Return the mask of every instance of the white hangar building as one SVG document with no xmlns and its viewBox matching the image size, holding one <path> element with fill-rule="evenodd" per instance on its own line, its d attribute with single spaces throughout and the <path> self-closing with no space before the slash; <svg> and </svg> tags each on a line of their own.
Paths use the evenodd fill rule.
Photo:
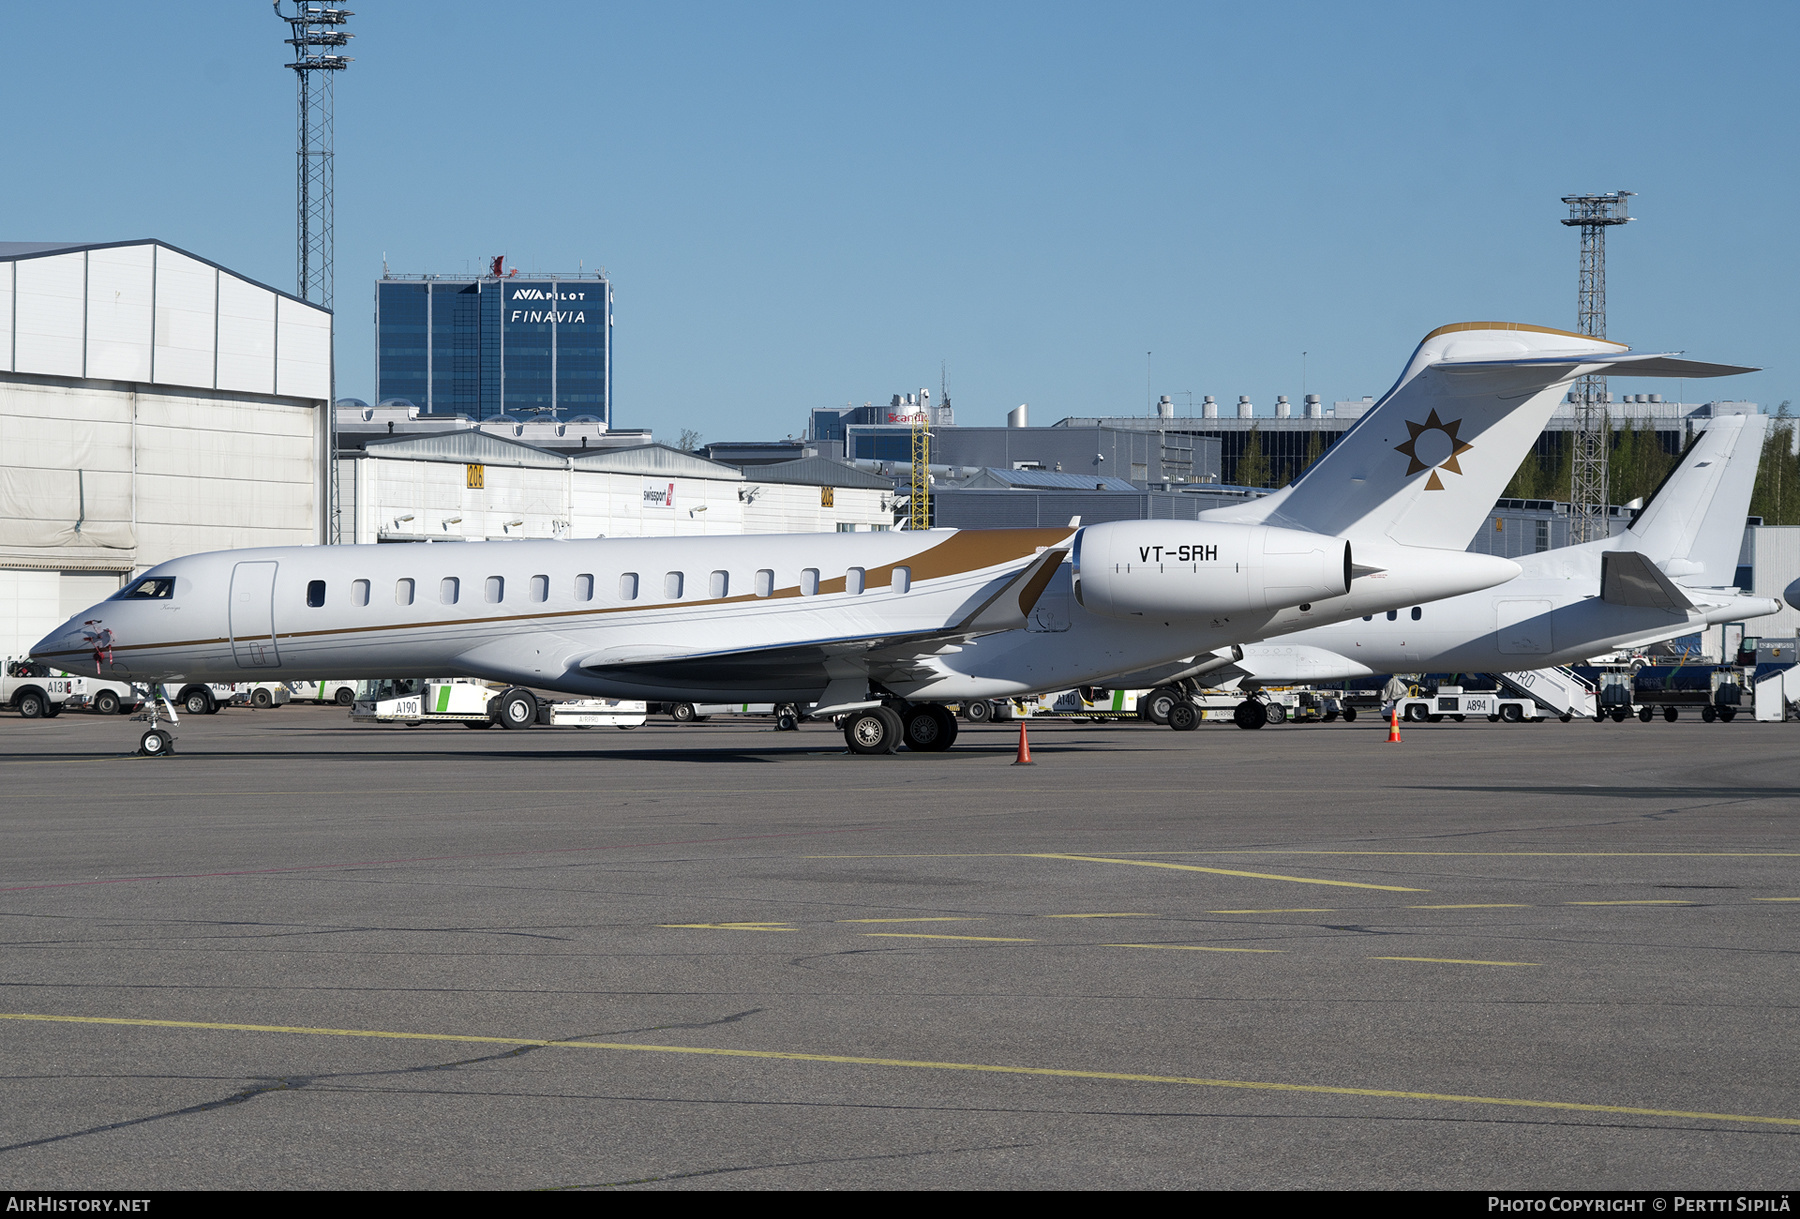
<svg viewBox="0 0 1800 1219">
<path fill-rule="evenodd" d="M 369 439 L 359 450 L 339 450 L 340 493 L 344 514 L 343 540 L 364 543 L 702 535 L 885 530 L 893 527 L 893 482 L 827 460 L 809 459 L 744 470 L 662 445 L 556 452 L 471 426 L 450 431 Z"/>
<path fill-rule="evenodd" d="M 332 314 L 157 240 L 110 243 L 0 243 L 0 655 L 17 655 L 61 621 L 118 588 L 124 577 L 170 558 L 205 550 L 321 541 L 325 528 L 320 476 L 328 455 Z"/>
</svg>

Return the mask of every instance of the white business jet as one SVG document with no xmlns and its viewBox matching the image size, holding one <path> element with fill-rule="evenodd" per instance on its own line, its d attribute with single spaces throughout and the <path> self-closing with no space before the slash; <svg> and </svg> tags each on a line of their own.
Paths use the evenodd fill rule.
<svg viewBox="0 0 1800 1219">
<path fill-rule="evenodd" d="M 536 715 L 527 686 L 585 695 L 681 701 L 813 702 L 814 717 L 841 716 L 849 748 L 859 753 L 948 748 L 957 725 L 943 703 L 1057 689 L 1285 633 L 1490 587 L 1519 574 L 1514 562 L 1461 549 L 1575 377 L 1618 367 L 1695 377 L 1742 370 L 1626 351 L 1624 345 L 1536 327 L 1474 322 L 1435 330 L 1417 349 L 1398 382 L 1299 483 L 1267 499 L 1263 518 L 1112 522 L 1077 528 L 272 548 L 193 555 L 162 564 L 39 642 L 32 655 L 66 669 L 136 681 L 461 675 L 512 684 L 494 702 L 501 724 L 522 727 Z"/>
<path fill-rule="evenodd" d="M 1532 690 L 1550 681 L 1543 670 L 1696 632 L 1711 624 L 1742 621 L 1779 611 L 1780 600 L 1745 595 L 1732 584 L 1767 427 L 1766 416 L 1716 417 L 1693 442 L 1633 524 L 1621 535 L 1518 558 L 1520 576 L 1484 591 L 1373 614 L 1215 653 L 1208 680 L 1218 685 L 1238 680 L 1242 688 L 1337 680 L 1398 672 L 1469 672 L 1503 674 L 1520 689 Z M 1122 676 L 1104 684 L 1141 687 L 1169 680 L 1153 672 Z M 1250 700 L 1239 707 L 1239 726 L 1261 727 L 1263 707 Z M 1165 703 L 1179 693 L 1158 691 Z"/>
</svg>

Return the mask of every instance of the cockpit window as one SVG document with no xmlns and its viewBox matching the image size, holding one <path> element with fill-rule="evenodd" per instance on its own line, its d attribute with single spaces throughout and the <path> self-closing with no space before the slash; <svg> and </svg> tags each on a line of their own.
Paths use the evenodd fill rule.
<svg viewBox="0 0 1800 1219">
<path fill-rule="evenodd" d="M 145 576 L 131 583 L 114 595 L 111 599 L 120 600 L 164 600 L 173 598 L 175 590 L 176 580 L 171 576 Z"/>
</svg>

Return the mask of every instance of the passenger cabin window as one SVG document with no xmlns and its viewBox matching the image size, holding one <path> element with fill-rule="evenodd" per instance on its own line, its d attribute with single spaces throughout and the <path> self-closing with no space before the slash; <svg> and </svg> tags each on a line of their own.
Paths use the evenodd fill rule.
<svg viewBox="0 0 1800 1219">
<path fill-rule="evenodd" d="M 891 588 L 893 592 L 900 594 L 909 593 L 911 578 L 910 567 L 900 566 L 894 568 L 891 581 Z"/>
<path fill-rule="evenodd" d="M 1387 621 L 1396 621 L 1398 616 L 1397 610 L 1390 610 L 1386 612 Z"/>
<path fill-rule="evenodd" d="M 713 599 L 723 599 L 729 596 L 729 579 L 728 572 L 723 570 L 716 570 L 711 573 L 709 581 L 709 596 Z"/>
<path fill-rule="evenodd" d="M 1363 620 L 1366 622 L 1373 621 L 1373 616 L 1371 615 L 1363 616 Z"/>
<path fill-rule="evenodd" d="M 1411 609 L 1411 615 L 1412 620 L 1417 621 L 1421 619 L 1422 615 L 1422 608 L 1416 606 Z"/>
<path fill-rule="evenodd" d="M 548 576 L 540 574 L 532 577 L 529 583 L 529 599 L 534 602 L 546 602 L 548 598 L 549 580 Z"/>
<path fill-rule="evenodd" d="M 808 568 L 801 571 L 800 588 L 801 596 L 813 596 L 817 594 L 819 586 L 819 570 L 812 568 Z"/>
<path fill-rule="evenodd" d="M 490 604 L 501 603 L 504 599 L 504 578 L 500 576 L 491 576 L 486 578 L 484 590 L 484 600 Z"/>
<path fill-rule="evenodd" d="M 853 595 L 864 593 L 866 574 L 865 569 L 858 567 L 851 567 L 846 574 L 846 592 Z"/>
<path fill-rule="evenodd" d="M 370 581 L 366 579 L 359 579 L 352 582 L 352 602 L 355 606 L 364 607 L 370 603 Z"/>
<path fill-rule="evenodd" d="M 592 601 L 594 594 L 594 578 L 592 574 L 578 574 L 574 581 L 574 600 L 582 602 Z"/>
<path fill-rule="evenodd" d="M 772 595 L 774 590 L 774 572 L 770 569 L 759 569 L 755 574 L 753 585 L 754 594 L 759 597 L 768 597 Z"/>
<path fill-rule="evenodd" d="M 440 603 L 447 605 L 454 605 L 459 601 L 460 583 L 458 577 L 446 577 L 441 580 L 440 587 Z"/>
<path fill-rule="evenodd" d="M 309 582 L 307 587 L 306 602 L 309 607 L 317 608 L 325 605 L 326 582 L 322 580 L 314 580 Z"/>
<path fill-rule="evenodd" d="M 637 599 L 639 586 L 639 576 L 635 571 L 621 574 L 619 585 L 619 598 L 623 601 L 633 601 Z"/>
<path fill-rule="evenodd" d="M 683 597 L 684 573 L 677 571 L 666 572 L 664 586 L 666 600 L 679 600 Z"/>
<path fill-rule="evenodd" d="M 173 598 L 175 589 L 175 578 L 168 576 L 158 577 L 146 576 L 130 584 L 115 594 L 111 599 L 160 600 Z"/>
<path fill-rule="evenodd" d="M 414 602 L 415 588 L 415 581 L 410 578 L 401 578 L 396 581 L 395 592 L 395 604 L 403 606 L 410 605 Z"/>
</svg>

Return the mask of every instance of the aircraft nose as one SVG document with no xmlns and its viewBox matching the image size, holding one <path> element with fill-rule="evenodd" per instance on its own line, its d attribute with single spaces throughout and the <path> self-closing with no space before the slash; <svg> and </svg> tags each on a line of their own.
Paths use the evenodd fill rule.
<svg viewBox="0 0 1800 1219">
<path fill-rule="evenodd" d="M 1789 607 L 1800 606 L 1800 579 L 1797 579 L 1784 588 L 1781 599 Z"/>
</svg>

